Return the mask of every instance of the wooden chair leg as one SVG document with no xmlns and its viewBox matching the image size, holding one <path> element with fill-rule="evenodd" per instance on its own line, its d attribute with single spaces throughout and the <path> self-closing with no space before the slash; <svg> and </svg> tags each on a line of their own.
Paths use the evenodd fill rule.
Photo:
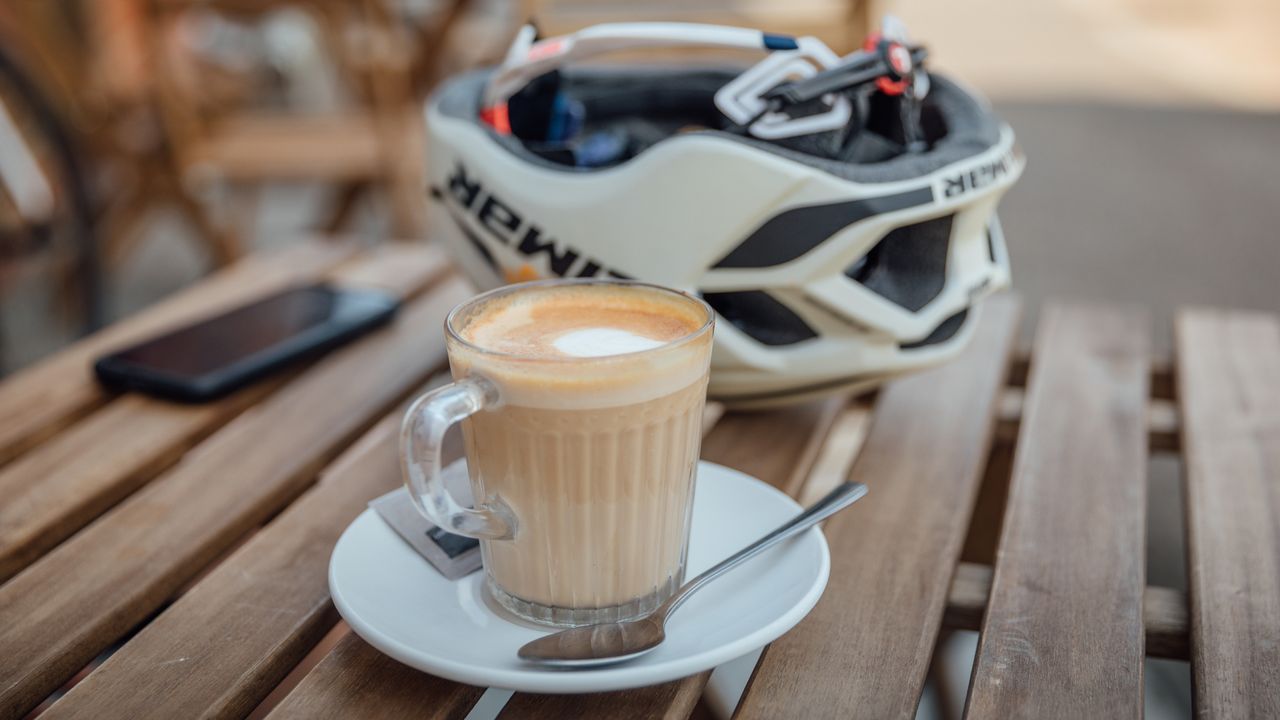
<svg viewBox="0 0 1280 720">
<path fill-rule="evenodd" d="M 411 74 L 416 95 L 423 96 L 438 79 L 448 43 L 453 31 L 471 8 L 474 0 L 450 0 L 441 13 L 434 27 L 421 38 L 416 55 L 413 60 Z"/>
<path fill-rule="evenodd" d="M 422 169 L 423 128 L 414 119 L 403 114 L 383 119 L 386 129 L 383 135 L 383 142 L 388 143 L 387 148 L 402 148 L 400 153 L 387 152 L 387 173 L 384 186 L 391 205 L 394 237 L 398 240 L 414 240 L 424 237 L 426 224 L 425 212 L 426 208 L 425 180 Z"/>
<path fill-rule="evenodd" d="M 149 183 L 144 182 L 136 185 L 118 196 L 116 202 L 109 207 L 99 222 L 103 252 L 104 266 L 109 269 L 118 267 L 136 246 L 140 238 L 139 228 L 146 216 L 153 201 L 153 194 Z"/>
<path fill-rule="evenodd" d="M 359 181 L 354 181 L 341 186 L 334 201 L 333 208 L 325 221 L 321 226 L 327 234 L 333 234 L 338 232 L 350 222 L 351 216 L 359 200 L 366 195 L 370 187 L 368 183 Z"/>
<path fill-rule="evenodd" d="M 180 211 L 201 237 L 209 249 L 211 259 L 217 267 L 226 266 L 243 256 L 244 250 L 240 235 L 229 226 L 220 226 L 211 219 L 203 206 L 181 187 L 176 186 L 172 187 L 172 198 Z"/>
<path fill-rule="evenodd" d="M 262 183 L 237 184 L 228 188 L 229 194 L 227 205 L 228 213 L 226 217 L 234 218 L 232 224 L 245 234 L 252 236 L 258 226 L 264 188 Z"/>
<path fill-rule="evenodd" d="M 392 231 L 395 240 L 413 240 L 423 238 L 425 221 L 422 215 L 425 202 L 425 195 L 419 188 L 417 183 L 401 177 L 396 177 L 388 180 L 385 184 L 392 211 Z"/>
</svg>

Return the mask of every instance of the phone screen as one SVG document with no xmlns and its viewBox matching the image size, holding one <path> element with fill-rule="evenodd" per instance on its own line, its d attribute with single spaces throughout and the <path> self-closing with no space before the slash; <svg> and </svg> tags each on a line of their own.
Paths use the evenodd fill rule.
<svg viewBox="0 0 1280 720">
<path fill-rule="evenodd" d="M 300 335 L 310 328 L 323 324 L 333 318 L 340 297 L 331 288 L 303 286 L 238 309 L 200 324 L 191 326 L 127 350 L 118 356 L 122 359 L 176 376 L 198 377 L 228 366 Z"/>
<path fill-rule="evenodd" d="M 129 386 L 146 390 L 158 379 L 165 385 L 199 385 L 202 392 L 214 392 L 208 385 L 212 382 L 220 392 L 244 382 L 305 353 L 325 347 L 389 319 L 398 302 L 382 292 L 336 289 L 322 284 L 290 289 L 113 354 L 99 362 L 99 375 L 107 375 L 106 381 L 124 379 Z"/>
</svg>

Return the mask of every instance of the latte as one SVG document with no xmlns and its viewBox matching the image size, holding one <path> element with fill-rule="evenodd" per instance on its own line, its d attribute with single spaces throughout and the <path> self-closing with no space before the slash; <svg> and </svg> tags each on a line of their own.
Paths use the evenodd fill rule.
<svg viewBox="0 0 1280 720">
<path fill-rule="evenodd" d="M 478 501 L 505 503 L 517 521 L 513 540 L 482 540 L 482 552 L 492 594 L 507 608 L 530 619 L 557 624 L 580 624 L 639 616 L 655 608 L 682 583 L 712 339 L 709 309 L 699 301 L 669 290 L 636 284 L 550 284 L 511 289 L 451 315 L 450 359 L 456 379 L 478 374 L 497 387 L 500 404 L 472 415 L 463 425 L 474 495 Z"/>
</svg>

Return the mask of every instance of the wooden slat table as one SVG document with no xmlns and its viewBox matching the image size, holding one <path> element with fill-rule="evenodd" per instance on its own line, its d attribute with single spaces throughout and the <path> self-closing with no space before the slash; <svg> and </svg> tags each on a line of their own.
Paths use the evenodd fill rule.
<svg viewBox="0 0 1280 720">
<path fill-rule="evenodd" d="M 848 476 L 871 486 L 870 496 L 826 525 L 833 561 L 829 588 L 809 618 L 765 650 L 736 712 L 737 718 L 914 717 L 940 636 L 955 628 L 982 632 L 965 713 L 973 717 L 1141 717 L 1145 655 L 1190 661 L 1198 715 L 1280 717 L 1280 319 L 1255 313 L 1189 309 L 1177 319 L 1176 371 L 1150 358 L 1148 321 L 1140 309 L 1052 303 L 1044 310 L 1029 358 L 1014 351 L 1018 303 L 1005 296 L 986 303 L 973 342 L 956 362 L 887 384 L 874 398 L 837 398 L 764 413 L 707 412 L 704 457 L 746 471 L 808 503 Z M 471 293 L 437 249 L 426 246 L 360 250 L 353 245 L 317 241 L 249 259 L 0 383 L 0 718 L 205 717 L 462 718 L 485 692 L 402 667 L 345 630 L 328 597 L 326 569 L 333 542 L 370 499 L 399 485 L 395 427 L 404 404 L 446 369 L 440 326 L 447 309 Z M 284 286 L 320 278 L 389 289 L 407 301 L 395 324 L 311 363 L 213 404 L 193 407 L 101 391 L 88 365 L 102 351 Z M 1184 459 L 1191 595 L 1145 584 L 1146 467 L 1150 453 L 1175 453 Z M 697 710 L 709 673 L 653 687 L 587 696 L 514 695 L 500 712 L 502 718 L 684 718 Z"/>
</svg>

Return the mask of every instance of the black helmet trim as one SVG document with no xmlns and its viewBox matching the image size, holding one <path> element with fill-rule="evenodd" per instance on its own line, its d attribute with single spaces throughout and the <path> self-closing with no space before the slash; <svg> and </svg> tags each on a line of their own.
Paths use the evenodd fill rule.
<svg viewBox="0 0 1280 720">
<path fill-rule="evenodd" d="M 760 268 L 780 265 L 801 257 L 847 226 L 874 216 L 932 202 L 934 198 L 932 187 L 928 186 L 900 193 L 826 204 L 790 208 L 770 218 L 749 235 L 743 242 L 715 264 L 713 268 Z"/>
</svg>

